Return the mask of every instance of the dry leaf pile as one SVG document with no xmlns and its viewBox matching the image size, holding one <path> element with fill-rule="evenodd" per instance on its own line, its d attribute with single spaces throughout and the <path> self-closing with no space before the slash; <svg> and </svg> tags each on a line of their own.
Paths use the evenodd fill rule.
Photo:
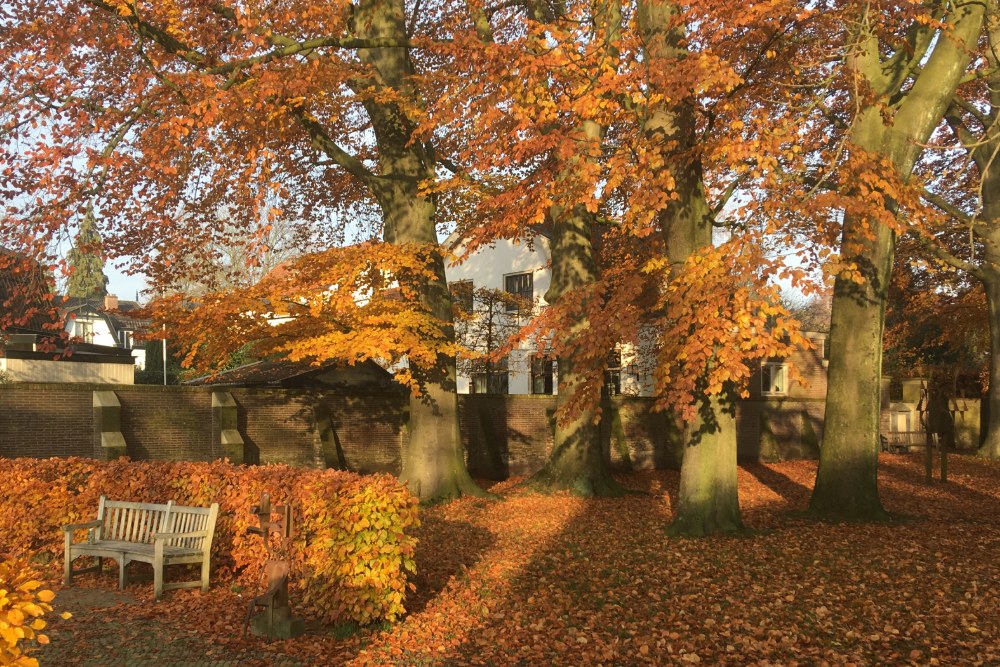
<svg viewBox="0 0 1000 667">
<path fill-rule="evenodd" d="M 466 499 L 422 510 L 414 591 L 406 602 L 408 614 L 401 622 L 377 628 L 313 627 L 303 639 L 270 643 L 238 639 L 246 598 L 219 586 L 206 595 L 185 591 L 169 594 L 165 602 L 146 605 L 150 586 L 137 583 L 127 591 L 142 603 L 75 611 L 74 619 L 53 622 L 52 643 L 39 654 L 43 665 L 104 665 L 93 652 L 114 633 L 140 641 L 153 628 L 173 641 L 158 641 L 160 656 L 168 644 L 184 652 L 188 661 L 237 660 L 244 665 L 642 665 L 678 664 L 769 665 L 1000 664 L 1000 601 L 997 557 L 1000 553 L 1000 464 L 952 456 L 948 482 L 924 485 L 921 458 L 885 455 L 880 462 L 880 482 L 884 505 L 900 519 L 887 525 L 816 523 L 795 513 L 806 508 L 817 465 L 812 460 L 749 466 L 740 469 L 741 504 L 750 535 L 685 541 L 665 536 L 679 480 L 674 472 L 646 472 L 623 476 L 620 481 L 639 492 L 621 499 L 595 500 L 541 495 L 509 481 L 491 487 L 501 500 Z M 113 579 L 84 578 L 78 586 L 112 588 Z"/>
</svg>

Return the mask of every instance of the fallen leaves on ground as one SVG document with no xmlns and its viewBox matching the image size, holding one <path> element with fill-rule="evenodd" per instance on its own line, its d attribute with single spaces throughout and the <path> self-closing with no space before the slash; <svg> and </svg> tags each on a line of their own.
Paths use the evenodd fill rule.
<svg viewBox="0 0 1000 667">
<path fill-rule="evenodd" d="M 247 599 L 221 585 L 207 593 L 176 591 L 154 605 L 149 583 L 134 584 L 126 591 L 140 603 L 74 608 L 75 618 L 52 623 L 52 644 L 39 654 L 43 665 L 102 665 L 100 656 L 85 649 L 104 641 L 122 646 L 148 638 L 165 652 L 171 646 L 201 660 L 237 660 L 246 665 L 767 665 L 1000 664 L 1000 605 L 996 556 L 1000 551 L 1000 465 L 952 456 L 949 482 L 924 485 L 920 456 L 882 456 L 879 480 L 884 504 L 899 519 L 889 524 L 823 524 L 795 514 L 807 506 L 817 464 L 809 460 L 740 468 L 741 504 L 750 535 L 691 540 L 666 537 L 679 480 L 676 472 L 644 472 L 621 476 L 619 481 L 639 492 L 620 499 L 587 500 L 565 495 L 543 496 L 509 480 L 491 487 L 501 500 L 466 499 L 422 510 L 414 592 L 407 601 L 408 616 L 397 624 L 365 629 L 311 627 L 305 637 L 287 641 L 239 640 Z M 88 587 L 112 588 L 115 580 L 83 577 L 67 598 Z"/>
</svg>

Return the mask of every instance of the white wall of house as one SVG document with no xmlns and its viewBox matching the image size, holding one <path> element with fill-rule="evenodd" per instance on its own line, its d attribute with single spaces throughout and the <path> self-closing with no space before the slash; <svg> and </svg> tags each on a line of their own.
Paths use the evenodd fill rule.
<svg viewBox="0 0 1000 667">
<path fill-rule="evenodd" d="M 449 283 L 467 280 L 472 280 L 474 288 L 504 289 L 507 276 L 529 272 L 532 276 L 533 300 L 539 308 L 547 305 L 543 297 L 551 282 L 550 256 L 549 240 L 543 236 L 536 236 L 531 244 L 500 239 L 493 245 L 481 248 L 461 263 L 446 268 L 447 279 Z M 531 394 L 531 356 L 536 346 L 525 342 L 519 350 L 514 350 L 508 358 L 508 390 L 510 394 Z M 471 393 L 471 378 L 460 374 L 457 379 L 457 389 L 459 393 Z M 456 254 L 462 255 L 462 248 L 460 244 L 453 247 Z M 445 244 L 453 246 L 456 242 L 456 238 L 451 238 Z"/>
<path fill-rule="evenodd" d="M 120 340 L 116 333 L 111 330 L 106 319 L 98 315 L 82 314 L 78 313 L 76 317 L 66 317 L 65 331 L 71 336 L 78 337 L 84 342 L 119 348 L 129 347 L 133 344 L 131 340 L 127 341 Z M 140 348 L 132 348 L 132 355 L 135 360 L 135 368 L 142 370 L 146 364 L 145 350 Z M 134 332 L 129 332 L 130 336 L 134 336 Z"/>
<path fill-rule="evenodd" d="M 70 336 L 79 337 L 83 342 L 112 347 L 119 347 L 120 343 L 111 330 L 105 318 L 98 316 L 92 316 L 84 314 L 79 314 L 75 317 L 68 317 L 66 323 L 66 331 Z"/>
</svg>

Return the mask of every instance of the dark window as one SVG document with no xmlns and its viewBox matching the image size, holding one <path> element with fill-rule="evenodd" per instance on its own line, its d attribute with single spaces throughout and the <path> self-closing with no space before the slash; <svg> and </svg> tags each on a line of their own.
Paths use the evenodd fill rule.
<svg viewBox="0 0 1000 667">
<path fill-rule="evenodd" d="M 553 360 L 541 358 L 532 358 L 531 383 L 531 394 L 537 394 L 550 395 L 554 393 L 554 364 Z"/>
<path fill-rule="evenodd" d="M 474 284 L 472 280 L 462 280 L 449 283 L 449 287 L 453 304 L 459 308 L 464 312 L 471 313 L 473 309 L 473 300 Z"/>
<path fill-rule="evenodd" d="M 81 338 L 86 343 L 93 343 L 94 339 L 94 326 L 92 321 L 77 319 L 75 323 L 75 335 Z"/>
<path fill-rule="evenodd" d="M 128 330 L 123 330 L 120 332 L 121 346 L 124 348 L 129 349 L 133 348 L 133 332 Z"/>
<path fill-rule="evenodd" d="M 763 395 L 783 395 L 787 393 L 786 376 L 786 365 L 779 363 L 764 363 L 762 366 L 762 382 L 761 387 Z"/>
<path fill-rule="evenodd" d="M 473 394 L 505 395 L 509 393 L 509 378 L 507 368 L 507 360 L 504 358 L 501 362 L 489 365 L 485 371 L 472 374 L 472 380 L 470 389 Z"/>
<path fill-rule="evenodd" d="M 607 370 L 605 371 L 604 394 L 610 396 L 616 396 L 621 394 L 621 372 L 622 360 L 620 350 L 613 349 L 609 351 L 607 363 Z"/>
<path fill-rule="evenodd" d="M 529 306 L 533 301 L 533 273 L 526 273 L 514 274 L 505 276 L 505 291 L 516 296 L 521 303 L 511 302 L 507 304 L 506 310 L 510 312 L 519 310 L 524 307 Z"/>
</svg>

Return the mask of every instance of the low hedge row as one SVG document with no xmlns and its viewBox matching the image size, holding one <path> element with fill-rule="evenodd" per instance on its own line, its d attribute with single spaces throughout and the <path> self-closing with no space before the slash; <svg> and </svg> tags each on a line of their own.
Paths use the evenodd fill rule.
<svg viewBox="0 0 1000 667">
<path fill-rule="evenodd" d="M 0 554 L 26 555 L 44 552 L 62 559 L 62 525 L 93 520 L 101 494 L 116 500 L 163 503 L 171 499 L 182 505 L 205 506 L 218 501 L 221 510 L 213 544 L 213 582 L 237 579 L 250 590 L 258 590 L 267 553 L 259 536 L 246 534 L 258 521 L 249 508 L 259 502 L 261 492 L 268 492 L 274 505 L 293 503 L 295 532 L 292 548 L 295 560 L 292 585 L 296 592 L 296 609 L 327 622 L 351 620 L 360 623 L 396 619 L 403 613 L 408 573 L 416 571 L 413 557 L 416 540 L 408 531 L 418 525 L 417 501 L 397 479 L 388 475 L 361 476 L 343 471 L 321 471 L 283 466 L 237 466 L 227 463 L 100 461 L 67 457 L 63 459 L 0 459 L 0 479 L 4 480 L 4 493 L 0 495 Z"/>
</svg>

